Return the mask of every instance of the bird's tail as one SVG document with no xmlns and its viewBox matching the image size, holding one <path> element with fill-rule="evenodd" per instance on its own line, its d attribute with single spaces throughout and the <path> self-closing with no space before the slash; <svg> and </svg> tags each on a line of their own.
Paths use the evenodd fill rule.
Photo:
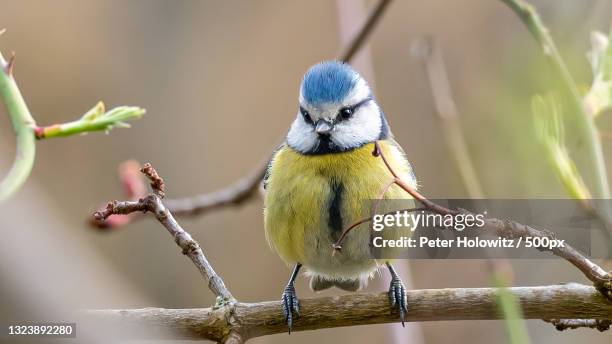
<svg viewBox="0 0 612 344">
<path fill-rule="evenodd" d="M 347 291 L 353 292 L 358 290 L 361 286 L 360 279 L 327 279 L 323 277 L 318 275 L 311 276 L 310 286 L 313 291 L 319 291 L 334 287 Z"/>
</svg>

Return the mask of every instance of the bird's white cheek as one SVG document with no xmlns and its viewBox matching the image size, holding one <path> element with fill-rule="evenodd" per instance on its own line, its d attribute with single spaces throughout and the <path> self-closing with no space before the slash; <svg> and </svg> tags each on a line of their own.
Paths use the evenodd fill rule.
<svg viewBox="0 0 612 344">
<path fill-rule="evenodd" d="M 354 117 L 347 121 L 342 123 L 338 123 L 334 129 L 332 136 L 333 141 L 339 146 L 344 147 L 358 147 L 366 143 L 372 142 L 378 139 L 382 125 L 380 116 L 374 107 L 369 107 L 357 112 Z"/>
<path fill-rule="evenodd" d="M 290 146 L 299 151 L 304 152 L 310 151 L 317 143 L 317 136 L 312 127 L 299 118 L 298 118 L 292 123 L 291 127 L 287 136 L 287 142 Z"/>
</svg>

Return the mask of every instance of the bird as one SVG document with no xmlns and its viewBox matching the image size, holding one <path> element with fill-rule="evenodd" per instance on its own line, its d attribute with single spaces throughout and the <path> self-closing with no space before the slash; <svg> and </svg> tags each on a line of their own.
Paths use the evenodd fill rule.
<svg viewBox="0 0 612 344">
<path fill-rule="evenodd" d="M 371 232 L 364 230 L 353 231 L 345 238 L 341 253 L 332 255 L 332 246 L 339 238 L 345 228 L 369 215 L 368 200 L 376 199 L 386 187 L 385 199 L 411 200 L 411 196 L 395 185 L 388 186 L 392 177 L 381 158 L 375 158 L 374 148 L 379 147 L 393 169 L 403 180 L 416 189 L 417 183 L 412 167 L 400 145 L 394 140 L 387 119 L 376 101 L 366 80 L 348 64 L 340 61 L 325 61 L 314 65 L 304 74 L 299 91 L 299 108 L 284 141 L 273 153 L 264 176 L 264 223 L 266 238 L 270 246 L 288 266 L 294 266 L 281 298 L 282 310 L 290 334 L 295 319 L 300 315 L 299 301 L 294 284 L 301 269 L 305 270 L 312 290 L 319 291 L 334 287 L 351 292 L 358 291 L 381 267 L 386 266 L 391 276 L 388 293 L 391 312 L 398 312 L 403 326 L 408 309 L 406 287 L 395 270 L 390 259 L 371 259 Z"/>
</svg>

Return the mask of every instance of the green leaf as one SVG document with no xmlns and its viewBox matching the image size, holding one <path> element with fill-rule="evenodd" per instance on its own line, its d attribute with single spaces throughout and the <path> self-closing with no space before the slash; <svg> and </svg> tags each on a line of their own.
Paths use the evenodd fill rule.
<svg viewBox="0 0 612 344">
<path fill-rule="evenodd" d="M 94 120 L 105 112 L 105 107 L 103 102 L 99 101 L 94 107 L 84 114 L 81 118 L 81 120 L 86 121 L 92 121 Z"/>
</svg>

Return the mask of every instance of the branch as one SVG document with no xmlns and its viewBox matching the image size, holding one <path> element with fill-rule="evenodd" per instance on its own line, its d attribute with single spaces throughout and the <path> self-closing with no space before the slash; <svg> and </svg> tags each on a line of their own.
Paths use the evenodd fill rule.
<svg viewBox="0 0 612 344">
<path fill-rule="evenodd" d="M 193 262 L 208 281 L 209 287 L 219 300 L 215 307 L 206 309 L 176 310 L 157 309 L 84 311 L 86 317 L 93 319 L 98 327 L 105 319 L 112 322 L 112 332 L 116 332 L 118 328 L 136 324 L 149 325 L 157 329 L 169 329 L 181 338 L 206 339 L 229 343 L 242 343 L 250 338 L 266 335 L 285 332 L 286 326 L 280 302 L 240 303 L 236 301 L 205 257 L 199 245 L 177 222 L 162 202 L 164 194 L 164 182 L 149 163 L 140 170 L 150 181 L 153 192 L 137 201 L 111 202 L 106 209 L 95 213 L 96 220 L 103 220 L 112 215 L 123 215 L 138 212 L 151 212 L 175 239 L 176 243 Z M 573 318 L 608 319 L 612 313 L 612 304 L 594 288 L 576 284 L 557 286 L 505 288 L 418 290 L 408 291 L 411 309 L 407 317 L 411 321 L 497 319 L 501 318 L 497 302 L 500 293 L 508 293 L 517 299 L 523 310 L 524 317 L 532 319 L 552 319 Z M 345 326 L 397 322 L 397 315 L 389 311 L 389 300 L 386 294 L 354 294 L 345 296 L 301 300 L 301 313 L 295 324 L 296 331 Z M 488 220 L 490 226 L 504 230 L 512 230 L 512 235 L 526 231 L 530 233 L 531 228 L 510 222 Z M 583 264 L 589 261 L 575 252 L 565 252 L 566 258 Z M 428 201 L 412 189 L 414 197 L 427 205 L 429 211 L 442 208 Z M 130 331 L 140 339 L 144 334 L 155 337 L 160 331 L 140 331 Z M 392 175 L 397 176 L 376 144 L 376 153 L 387 165 Z M 591 262 L 591 269 L 596 272 L 598 267 Z M 396 183 L 403 187 L 401 181 L 396 177 Z M 446 210 L 451 214 L 457 211 Z"/>
<path fill-rule="evenodd" d="M 391 2 L 391 0 L 380 0 L 373 8 L 360 29 L 340 55 L 339 60 L 346 63 L 350 62 L 355 55 L 361 48 L 379 21 L 388 6 Z"/>
<path fill-rule="evenodd" d="M 114 310 L 89 310 L 83 312 L 84 319 L 93 320 L 96 325 L 108 324 L 114 333 L 119 328 L 127 328 L 142 325 L 171 330 L 177 339 L 207 339 L 220 342 L 227 341 L 229 332 L 238 335 L 242 340 L 286 332 L 286 325 L 282 314 L 280 300 L 255 303 L 236 303 L 223 308 L 189 309 L 161 309 L 157 308 Z M 384 294 L 356 294 L 300 300 L 301 315 L 295 322 L 292 330 L 299 331 L 349 326 L 399 322 L 397 315 L 390 312 L 388 297 Z M 612 303 L 608 302 L 592 287 L 576 284 L 533 287 L 516 287 L 506 289 L 518 299 L 527 319 L 563 318 L 583 318 L 608 319 L 612 314 Z M 496 304 L 499 288 L 458 288 L 454 289 L 429 289 L 407 291 L 410 308 L 406 321 L 477 320 L 501 319 Z M 155 338 L 155 331 L 140 331 L 131 332 L 132 338 Z"/>
<path fill-rule="evenodd" d="M 209 283 L 209 287 L 221 300 L 213 309 L 172 310 L 158 309 L 85 311 L 87 316 L 94 319 L 98 325 L 101 320 L 112 320 L 114 333 L 116 327 L 134 324 L 147 324 L 158 328 L 168 328 L 182 338 L 208 339 L 230 343 L 241 343 L 253 337 L 285 332 L 286 327 L 279 302 L 237 303 L 205 257 L 199 245 L 174 219 L 161 200 L 164 194 L 164 181 L 148 163 L 140 170 L 151 181 L 152 193 L 137 201 L 111 202 L 106 209 L 95 214 L 95 219 L 102 220 L 113 214 L 129 214 L 135 212 L 151 212 L 175 239 L 176 243 L 198 268 Z M 523 309 L 524 317 L 530 319 L 556 319 L 569 318 L 608 319 L 612 313 L 612 304 L 593 288 L 575 284 L 561 286 L 504 288 L 421 290 L 408 291 L 411 309 L 408 315 L 410 321 L 500 319 L 499 310 L 496 301 L 501 292 L 509 293 L 517 299 Z M 396 314 L 389 312 L 388 295 L 355 294 L 347 296 L 301 300 L 302 315 L 296 320 L 295 330 L 307 330 L 345 326 L 393 322 L 398 321 Z M 507 221 L 487 220 L 487 225 L 497 229 L 501 232 L 510 231 L 510 235 L 537 235 L 532 228 Z M 566 258 L 580 267 L 584 264 L 589 264 L 591 274 L 606 273 L 575 250 L 557 249 Z M 388 165 L 384 156 L 376 144 L 377 154 Z M 156 331 L 136 331 L 156 336 Z M 412 190 L 416 199 L 427 199 Z M 427 207 L 431 211 L 441 206 Z M 391 174 L 396 174 L 388 164 Z"/>
<path fill-rule="evenodd" d="M 237 206 L 255 198 L 267 167 L 268 162 L 267 160 L 251 174 L 237 181 L 228 187 L 212 192 L 185 198 L 173 199 L 166 199 L 164 203 L 167 209 L 175 215 L 180 216 L 193 216 L 203 214 L 207 212 L 228 206 Z M 134 200 L 142 197 L 142 195 L 133 193 L 134 189 L 144 189 L 144 182 L 140 176 L 135 176 L 133 172 L 135 165 L 137 170 L 139 164 L 132 160 L 121 163 L 119 170 L 119 177 L 125 193 L 130 200 Z M 99 229 L 115 229 L 134 221 L 142 218 L 142 214 L 133 213 L 128 217 L 121 217 L 111 216 L 104 219 L 95 219 L 89 223 Z"/>
<path fill-rule="evenodd" d="M 227 206 L 235 206 L 240 205 L 254 198 L 258 193 L 259 186 L 265 174 L 267 167 L 268 159 L 263 162 L 249 175 L 237 181 L 228 187 L 211 193 L 203 194 L 193 197 L 177 199 L 169 199 L 165 202 L 168 208 L 176 215 L 196 215 L 204 213 L 208 211 Z"/>
<path fill-rule="evenodd" d="M 580 270 L 595 286 L 606 298 L 612 301 L 612 274 L 607 272 L 570 245 L 566 243 L 563 247 L 547 248 L 540 249 L 548 251 L 568 261 Z M 554 232 L 544 230 L 540 230 L 509 220 L 502 220 L 494 218 L 487 218 L 482 228 L 492 231 L 505 238 L 511 239 L 521 237 L 545 237 L 551 239 L 555 238 Z M 429 211 L 444 215 L 454 215 L 468 211 L 451 209 L 441 206 L 429 200 L 401 179 L 391 166 L 379 146 L 378 142 L 375 142 L 372 155 L 376 157 L 380 157 L 390 173 L 394 178 L 394 183 L 408 193 L 416 200 L 423 204 Z M 343 241 L 346 237 L 348 232 L 357 228 L 357 225 L 352 225 L 343 231 L 337 242 L 333 244 L 333 249 L 337 251 L 341 251 Z M 359 221 L 359 224 L 366 222 L 368 219 Z"/>
<path fill-rule="evenodd" d="M 479 183 L 463 136 L 457 120 L 459 116 L 456 104 L 453 99 L 440 47 L 436 43 L 432 38 L 425 38 L 415 46 L 415 51 L 424 62 L 429 80 L 437 113 L 445 131 L 449 148 L 452 152 L 468 192 L 472 198 L 482 199 L 484 195 Z M 606 287 L 600 286 L 605 277 L 602 273 L 602 269 L 595 268 L 597 272 L 594 276 L 588 260 L 583 261 L 578 251 L 570 247 L 572 259 L 571 261 L 581 261 L 578 265 L 581 271 L 587 271 L 585 275 L 610 299 L 610 286 Z M 494 275 L 498 281 L 501 277 L 499 265 L 499 261 L 491 261 L 490 265 L 493 269 Z M 562 321 L 573 322 L 598 322 L 593 319 L 565 319 Z M 497 233 L 504 232 L 504 236 L 513 235 L 511 231 L 506 231 L 499 228 L 493 228 Z M 515 227 L 524 225 L 514 223 Z M 546 235 L 553 235 L 549 231 Z M 590 202 L 582 204 L 587 206 Z M 596 210 L 592 209 L 596 216 Z M 531 227 L 529 231 L 535 231 Z M 525 233 L 521 236 L 530 235 Z M 604 229 L 604 233 L 609 233 Z"/>
<path fill-rule="evenodd" d="M 137 212 L 151 212 L 155 217 L 168 231 L 173 237 L 177 245 L 181 248 L 183 253 L 191 259 L 203 276 L 207 279 L 209 288 L 219 298 L 222 303 L 235 301 L 233 296 L 225 286 L 222 279 L 218 276 L 204 255 L 202 250 L 198 243 L 178 224 L 172 215 L 164 205 L 161 200 L 164 196 L 164 181 L 150 164 L 145 164 L 141 171 L 151 181 L 152 193 L 136 201 L 125 201 L 121 202 L 117 201 L 109 202 L 106 209 L 99 211 L 94 214 L 94 218 L 98 221 L 103 221 L 112 215 L 125 215 Z"/>
</svg>

